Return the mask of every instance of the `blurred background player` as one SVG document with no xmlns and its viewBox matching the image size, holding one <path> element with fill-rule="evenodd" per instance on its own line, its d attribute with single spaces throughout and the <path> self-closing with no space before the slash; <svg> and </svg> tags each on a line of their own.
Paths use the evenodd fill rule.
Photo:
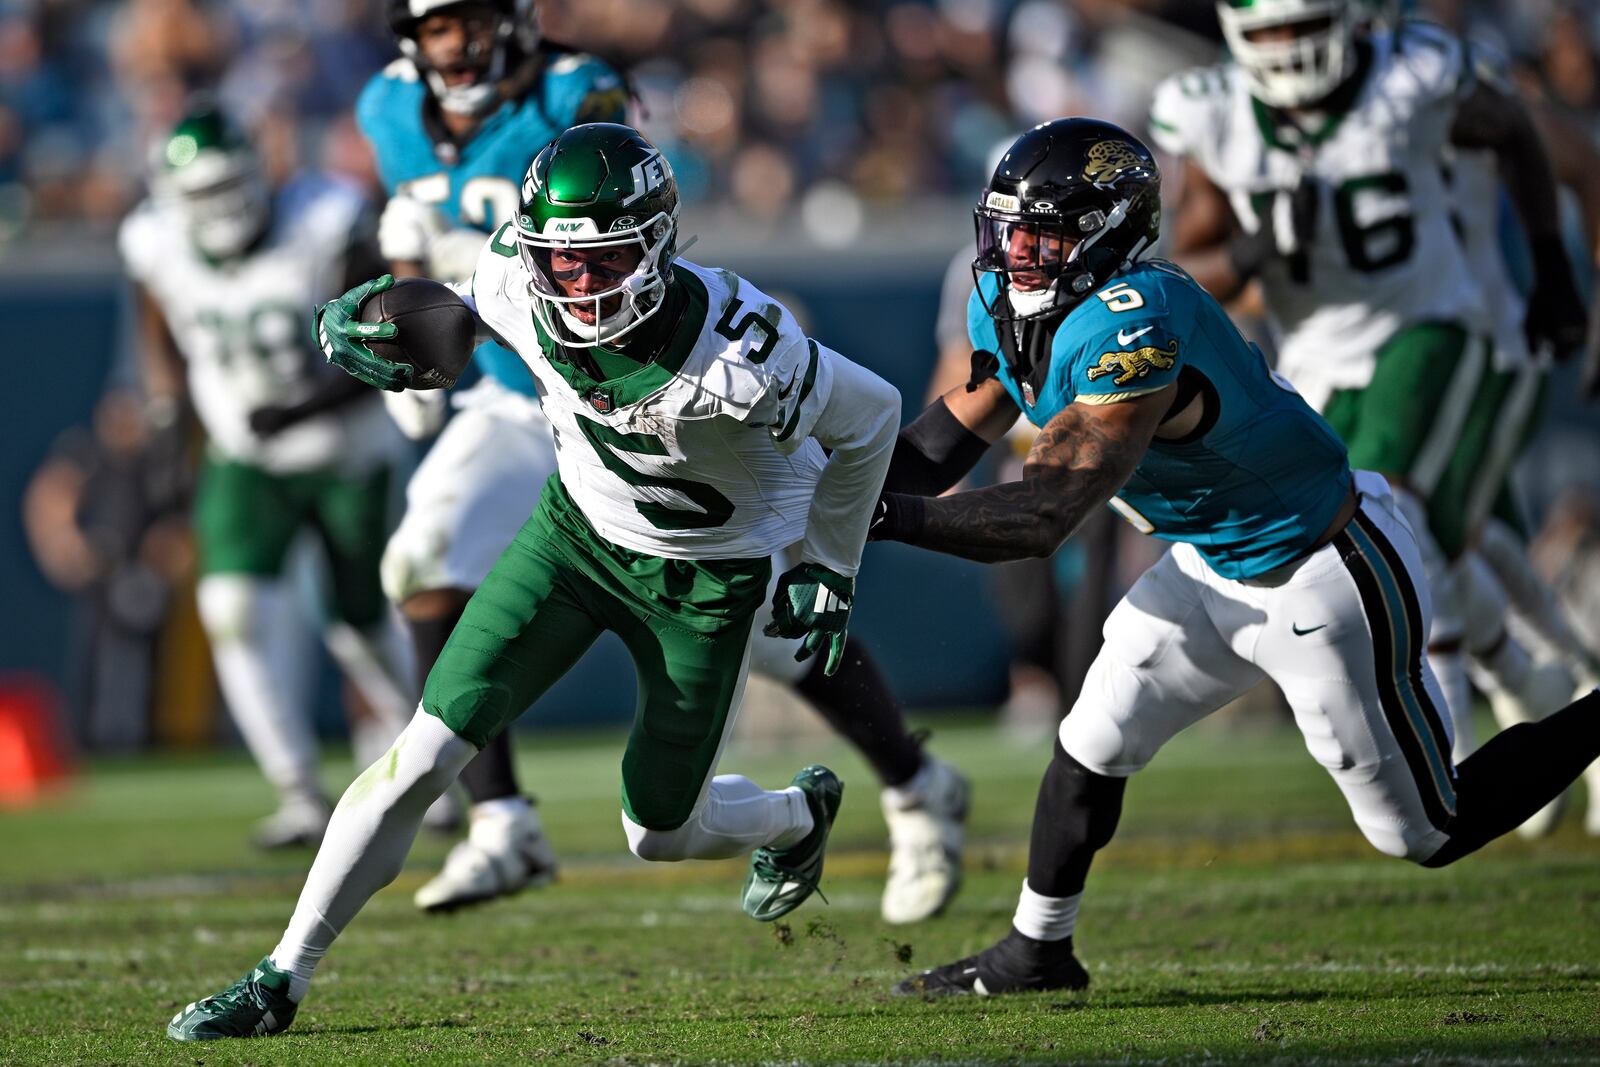
<svg viewBox="0 0 1600 1067">
<path fill-rule="evenodd" d="M 1558 233 L 1553 180 L 1535 129 L 1520 104 L 1477 76 L 1461 41 L 1435 26 L 1405 22 L 1391 31 L 1361 28 L 1354 0 L 1265 0 L 1249 5 L 1216 5 L 1234 62 L 1175 75 L 1157 88 L 1150 123 L 1157 143 L 1188 160 L 1172 251 L 1214 295 L 1227 300 L 1257 277 L 1280 340 L 1279 371 L 1322 411 L 1350 447 L 1352 466 L 1384 472 L 1419 535 L 1436 609 L 1429 650 L 1437 653 L 1460 755 L 1470 746 L 1469 700 L 1457 652 L 1475 653 L 1487 686 L 1518 720 L 1537 718 L 1570 700 L 1575 680 L 1562 668 L 1541 672 L 1505 627 L 1504 593 L 1480 594 L 1474 585 L 1499 586 L 1489 569 L 1463 563 L 1506 476 L 1533 409 L 1528 383 L 1492 365 L 1492 321 L 1456 238 L 1440 161 L 1446 148 L 1492 152 L 1533 251 L 1534 279 L 1523 323 L 1531 346 L 1575 350 L 1583 341 L 1585 314 Z"/>
<path fill-rule="evenodd" d="M 374 254 L 364 246 L 364 199 L 349 187 L 308 173 L 270 190 L 252 144 L 219 110 L 203 104 L 184 117 L 158 147 L 152 197 L 128 216 L 119 233 L 123 260 L 138 290 L 146 391 L 158 421 L 172 421 L 190 404 L 205 431 L 206 447 L 193 510 L 199 559 L 199 608 L 226 703 L 255 760 L 278 794 L 278 811 L 259 825 L 255 839 L 262 847 L 317 843 L 331 811 L 318 781 L 316 743 L 303 686 L 301 651 L 306 625 L 284 569 L 293 540 L 304 530 L 315 534 L 327 559 L 327 645 L 368 706 L 351 714 L 380 717 L 368 726 L 353 726 L 360 759 L 363 729 L 371 733 L 379 752 L 401 727 L 410 708 L 395 665 L 398 655 L 378 577 L 379 553 L 386 537 L 390 467 L 400 441 L 373 392 L 327 366 L 311 343 L 309 307 L 373 267 Z"/>
<path fill-rule="evenodd" d="M 63 433 L 30 481 L 23 500 L 24 531 L 40 569 L 55 587 L 75 596 L 76 605 L 71 651 L 76 685 L 69 702 L 77 710 L 76 735 L 87 748 L 126 751 L 150 744 L 161 640 L 177 590 L 184 588 L 194 563 L 187 511 L 193 487 L 192 462 L 181 430 L 175 423 L 158 433 L 145 417 L 144 400 L 136 390 L 124 386 L 110 389 L 97 402 L 90 428 L 74 427 Z"/>
<path fill-rule="evenodd" d="M 622 76 L 594 57 L 578 54 L 539 37 L 531 4 L 411 1 L 390 6 L 390 21 L 404 54 L 368 85 L 357 111 L 391 195 L 378 228 L 381 246 L 397 273 L 419 273 L 447 281 L 464 281 L 493 226 L 510 217 L 531 158 L 568 125 L 624 119 L 628 97 Z M 474 352 L 484 381 L 455 397 L 456 411 L 408 486 L 408 509 L 384 556 L 385 591 L 400 605 L 412 632 L 420 676 L 425 678 L 472 592 L 526 519 L 555 464 L 554 442 L 523 360 L 491 340 Z M 892 922 L 916 922 L 942 910 L 959 886 L 962 830 L 967 810 L 967 782 L 948 765 L 926 754 L 906 726 L 897 702 L 864 645 L 852 638 L 838 672 L 829 676 L 818 661 L 797 662 L 794 643 L 756 633 L 750 669 L 794 688 L 866 756 L 882 782 L 881 807 L 891 832 L 891 858 L 881 911 Z M 423 910 L 447 910 L 496 898 L 550 880 L 557 863 L 531 801 L 520 791 L 509 732 L 496 736 L 461 774 L 472 804 L 469 836 L 452 850 L 439 874 L 415 893 Z M 386 395 L 398 423 L 415 437 L 435 431 L 445 414 L 442 392 L 409 391 Z M 796 562 L 775 556 L 775 575 Z"/>
<path fill-rule="evenodd" d="M 1476 533 L 1472 549 L 1456 562 L 1454 576 L 1461 603 L 1464 648 L 1474 659 L 1468 666 L 1502 728 L 1528 720 L 1531 708 L 1474 666 L 1477 661 L 1494 661 L 1497 643 L 1513 632 L 1521 644 L 1544 652 L 1547 661 L 1531 667 L 1543 675 L 1537 686 L 1558 693 L 1574 679 L 1580 696 L 1600 685 L 1600 669 L 1554 594 L 1528 560 L 1528 526 L 1507 479 L 1512 460 L 1522 452 L 1542 411 L 1553 359 L 1575 356 L 1574 348 L 1531 350 L 1526 333 L 1527 297 L 1513 275 L 1508 247 L 1525 258 L 1527 242 L 1514 215 L 1494 152 L 1447 147 L 1442 165 L 1452 199 L 1452 216 L 1471 275 L 1480 288 L 1493 323 L 1493 367 L 1506 397 L 1498 409 L 1487 461 L 1491 473 L 1480 479 L 1467 506 L 1467 526 Z M 1600 182 L 1600 157 L 1568 121 L 1542 104 L 1528 104 L 1529 114 L 1539 129 L 1558 183 L 1590 194 L 1578 197 L 1591 247 L 1600 247 L 1600 207 L 1593 188 Z M 1476 76 L 1505 93 L 1513 92 L 1506 79 L 1506 62 L 1485 43 L 1469 43 Z M 1600 763 L 1586 771 L 1588 799 L 1587 831 L 1600 836 Z M 1518 829 L 1525 836 L 1540 836 L 1555 829 L 1563 807 L 1557 801 Z M 1475 746 L 1469 729 L 1455 739 L 1458 760 Z M 1462 673 L 1458 668 L 1440 676 L 1459 684 Z M 1459 693 L 1450 699 L 1465 706 L 1469 696 Z M 1389 15 L 1395 5 L 1386 5 L 1380 16 Z"/>
</svg>

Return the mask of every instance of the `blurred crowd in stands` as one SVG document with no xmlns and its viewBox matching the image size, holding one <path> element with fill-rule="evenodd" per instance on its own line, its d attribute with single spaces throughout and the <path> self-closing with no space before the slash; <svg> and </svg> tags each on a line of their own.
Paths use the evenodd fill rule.
<svg viewBox="0 0 1600 1067">
<path fill-rule="evenodd" d="M 816 196 L 890 205 L 923 195 L 964 194 L 979 182 L 993 146 L 1021 126 L 1069 113 L 1096 114 L 1139 128 L 1150 84 L 1177 64 L 1206 60 L 1218 35 L 1211 4 L 1197 0 L 662 0 L 540 0 L 537 11 L 545 36 L 595 52 L 629 67 L 642 102 L 646 132 L 668 148 L 690 202 L 728 202 L 755 218 L 778 218 Z M 173 119 L 187 93 L 214 87 L 230 107 L 259 126 L 273 166 L 319 165 L 364 178 L 371 164 L 350 119 L 350 108 L 365 79 L 395 54 L 379 0 L 6 0 L 0 7 L 0 234 L 34 221 L 77 220 L 109 229 L 139 194 L 149 138 Z M 1426 13 L 1496 42 L 1527 71 L 1536 89 L 1600 128 L 1600 5 L 1571 0 L 1449 0 L 1422 5 Z"/>
</svg>

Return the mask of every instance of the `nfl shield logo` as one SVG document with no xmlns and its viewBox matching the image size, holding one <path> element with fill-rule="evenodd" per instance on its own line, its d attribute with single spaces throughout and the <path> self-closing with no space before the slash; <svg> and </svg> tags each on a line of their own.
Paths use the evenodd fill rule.
<svg viewBox="0 0 1600 1067">
<path fill-rule="evenodd" d="M 602 414 L 610 414 L 614 405 L 612 395 L 609 390 L 593 389 L 588 393 L 587 398 L 596 412 Z"/>
</svg>

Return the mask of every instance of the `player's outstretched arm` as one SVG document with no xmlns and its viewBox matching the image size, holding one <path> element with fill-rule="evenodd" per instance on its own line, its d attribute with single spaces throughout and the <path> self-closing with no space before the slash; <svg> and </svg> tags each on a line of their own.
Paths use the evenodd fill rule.
<svg viewBox="0 0 1600 1067">
<path fill-rule="evenodd" d="M 889 493 L 883 496 L 871 531 L 874 540 L 895 540 L 983 562 L 995 562 L 1051 555 L 1093 509 L 1104 504 L 1131 474 L 1144 455 L 1173 399 L 1175 384 L 1122 402 L 1104 404 L 1072 403 L 1043 427 L 1028 457 L 1021 480 L 934 499 Z"/>
<path fill-rule="evenodd" d="M 899 432 L 884 485 L 885 492 L 930 496 L 940 495 L 965 477 L 993 444 L 1009 430 L 1021 413 L 997 380 L 991 378 L 971 386 L 958 385 L 933 401 L 923 413 Z"/>
<path fill-rule="evenodd" d="M 1586 341 L 1587 317 L 1561 237 L 1554 173 L 1549 156 L 1532 117 L 1518 99 L 1488 81 L 1479 81 L 1458 108 L 1450 133 L 1451 142 L 1462 148 L 1492 150 L 1497 158 L 1499 173 L 1528 238 L 1535 274 L 1524 325 L 1530 345 L 1536 349 L 1549 344 L 1557 358 L 1565 358 L 1580 350 Z"/>
</svg>

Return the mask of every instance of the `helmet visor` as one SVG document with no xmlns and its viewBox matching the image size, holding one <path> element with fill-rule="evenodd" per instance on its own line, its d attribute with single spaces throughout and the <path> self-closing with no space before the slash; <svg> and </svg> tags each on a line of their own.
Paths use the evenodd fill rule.
<svg viewBox="0 0 1600 1067">
<path fill-rule="evenodd" d="M 674 228 L 664 212 L 640 224 L 601 234 L 590 220 L 551 219 L 544 234 L 514 227 L 520 257 L 529 274 L 531 295 L 589 329 L 608 322 L 622 324 L 617 314 L 629 310 L 628 321 L 636 322 L 657 305 L 664 282 L 661 265 Z M 591 339 L 606 340 L 605 331 Z"/>
<path fill-rule="evenodd" d="M 974 266 L 981 271 L 1000 273 L 1006 281 L 1019 288 L 1043 288 L 1059 276 L 1072 257 L 1076 239 L 1067 235 L 1059 221 L 1046 222 L 1010 219 L 980 212 L 977 217 L 977 255 Z"/>
</svg>

